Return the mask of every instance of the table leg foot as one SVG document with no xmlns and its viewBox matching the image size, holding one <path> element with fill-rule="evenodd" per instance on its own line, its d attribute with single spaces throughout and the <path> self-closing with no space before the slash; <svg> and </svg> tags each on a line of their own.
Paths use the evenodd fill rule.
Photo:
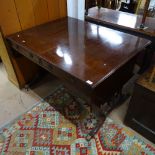
<svg viewBox="0 0 155 155">
<path fill-rule="evenodd" d="M 103 117 L 101 121 L 99 122 L 95 128 L 96 129 L 94 129 L 86 136 L 86 140 L 89 141 L 93 138 L 94 138 L 95 135 L 99 130 L 102 126 L 104 122 L 106 119 L 106 117 Z"/>
<path fill-rule="evenodd" d="M 109 114 L 112 109 L 113 108 L 109 106 L 108 103 L 105 103 L 105 104 L 101 106 L 101 110 L 98 112 L 100 112 L 99 117 L 100 118 L 99 122 L 98 122 L 96 127 L 86 136 L 86 140 L 89 141 L 92 139 L 102 126 L 104 123 L 108 114 Z"/>
</svg>

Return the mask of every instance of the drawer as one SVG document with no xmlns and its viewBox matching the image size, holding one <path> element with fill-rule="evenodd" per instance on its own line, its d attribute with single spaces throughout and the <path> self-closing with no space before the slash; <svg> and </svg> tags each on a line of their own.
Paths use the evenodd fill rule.
<svg viewBox="0 0 155 155">
<path fill-rule="evenodd" d="M 14 49 L 20 53 L 21 54 L 28 58 L 30 60 L 42 67 L 47 70 L 51 73 L 53 72 L 53 68 L 52 65 L 45 61 L 41 58 L 40 58 L 36 55 L 35 55 L 32 53 L 22 48 L 19 48 L 19 46 L 14 44 L 12 44 L 13 49 Z"/>
</svg>

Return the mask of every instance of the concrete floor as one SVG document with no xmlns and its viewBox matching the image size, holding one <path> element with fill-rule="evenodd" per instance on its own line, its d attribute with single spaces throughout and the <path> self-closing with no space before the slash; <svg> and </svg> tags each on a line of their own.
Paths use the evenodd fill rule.
<svg viewBox="0 0 155 155">
<path fill-rule="evenodd" d="M 2 63 L 0 63 L 0 110 L 0 128 L 6 124 L 30 109 L 38 103 L 40 99 L 44 98 L 45 97 L 49 95 L 47 94 L 51 94 L 52 90 L 56 89 L 61 83 L 56 79 L 50 75 L 47 76 L 39 83 L 32 89 L 28 91 L 24 90 L 20 90 L 7 79 L 7 75 L 4 67 Z M 124 117 L 126 113 L 128 107 L 129 99 L 126 101 L 119 107 L 110 113 L 109 117 L 118 122 L 122 124 L 123 124 Z M 143 139 L 148 142 L 145 138 Z M 136 131 L 135 134 L 137 134 Z"/>
</svg>

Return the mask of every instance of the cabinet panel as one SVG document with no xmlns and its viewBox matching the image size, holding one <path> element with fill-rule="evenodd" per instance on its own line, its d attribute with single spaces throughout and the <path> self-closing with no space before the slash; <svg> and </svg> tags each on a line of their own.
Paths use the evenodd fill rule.
<svg viewBox="0 0 155 155">
<path fill-rule="evenodd" d="M 60 11 L 59 4 L 59 0 L 47 0 L 48 5 L 49 17 L 50 20 L 54 20 L 59 18 L 60 17 L 60 13 L 59 9 Z"/>
<path fill-rule="evenodd" d="M 59 0 L 59 6 L 60 10 L 59 8 L 60 12 L 60 17 L 66 17 L 67 15 L 67 1 L 65 0 Z"/>
<path fill-rule="evenodd" d="M 3 40 L 2 34 L 0 32 L 0 55 L 5 66 L 8 76 L 9 80 L 14 83 L 14 84 L 18 86 L 18 80 L 17 80 L 15 72 L 11 61 L 6 48 Z"/>
<path fill-rule="evenodd" d="M 14 0 L 0 0 L 0 24 L 3 31 L 4 35 L 8 35 L 16 32 L 21 30 L 20 24 L 16 10 L 16 6 L 15 5 Z"/>
<path fill-rule="evenodd" d="M 33 11 L 32 0 L 15 0 L 15 4 L 16 6 L 19 19 L 22 29 L 26 29 L 34 26 L 35 24 L 34 12 Z"/>
<path fill-rule="evenodd" d="M 48 10 L 47 1 L 45 0 L 32 0 L 33 7 L 35 19 L 35 24 L 37 25 L 48 22 L 49 21 L 49 17 Z"/>
<path fill-rule="evenodd" d="M 155 115 L 155 111 L 154 113 L 155 105 L 155 92 L 150 91 L 150 90 L 143 87 L 142 85 L 136 84 L 135 87 L 133 96 L 129 104 L 129 106 L 125 120 L 125 123 L 130 127 L 137 131 L 144 136 L 153 142 L 155 142 L 155 119 L 154 121 Z"/>
</svg>

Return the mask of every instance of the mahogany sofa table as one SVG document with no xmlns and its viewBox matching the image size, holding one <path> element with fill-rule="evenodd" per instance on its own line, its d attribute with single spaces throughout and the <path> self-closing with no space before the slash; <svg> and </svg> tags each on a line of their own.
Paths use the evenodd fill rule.
<svg viewBox="0 0 155 155">
<path fill-rule="evenodd" d="M 10 48 L 10 55 L 15 57 L 19 53 L 23 55 L 48 71 L 60 79 L 68 89 L 75 94 L 84 97 L 89 103 L 94 104 L 98 107 L 102 104 L 104 104 L 109 97 L 123 86 L 132 75 L 132 71 L 136 57 L 142 49 L 146 47 L 150 42 L 148 40 L 127 34 L 114 30 L 93 24 L 88 22 L 84 22 L 76 19 L 70 18 L 63 18 L 63 19 L 52 22 L 47 23 L 27 30 L 22 31 L 7 37 L 8 44 Z M 96 130 L 92 131 L 93 134 L 96 133 L 100 126 L 102 125 L 103 121 L 101 121 Z M 103 114 L 106 115 L 109 109 L 103 108 Z"/>
</svg>

